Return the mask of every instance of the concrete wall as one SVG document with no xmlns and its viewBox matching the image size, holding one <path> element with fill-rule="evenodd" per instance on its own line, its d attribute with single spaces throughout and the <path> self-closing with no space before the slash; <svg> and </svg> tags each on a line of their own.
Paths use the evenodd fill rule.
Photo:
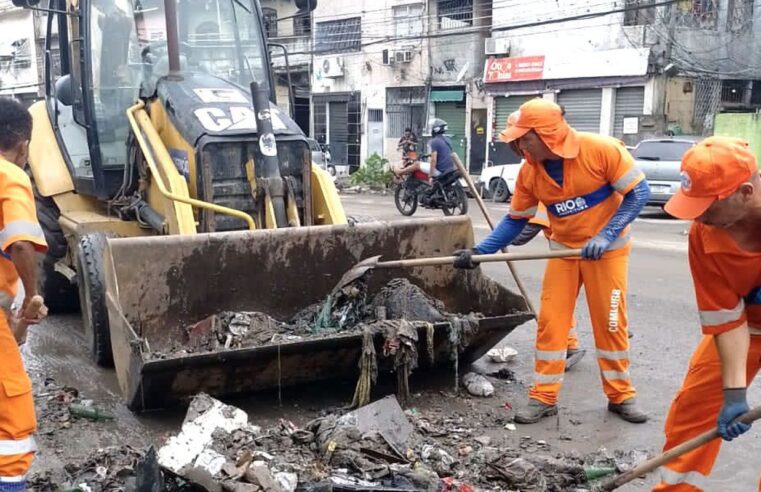
<svg viewBox="0 0 761 492">
<path fill-rule="evenodd" d="M 673 130 L 677 127 L 680 129 L 682 134 L 693 134 L 697 131 L 693 126 L 693 119 L 696 89 L 693 81 L 685 78 L 673 78 L 668 80 L 666 90 L 666 101 L 669 127 Z"/>
<path fill-rule="evenodd" d="M 494 32 L 492 36 L 496 38 L 508 38 L 510 42 L 510 56 L 540 55 L 553 51 L 577 52 L 639 47 L 651 44 L 650 36 L 643 26 L 623 27 L 623 12 L 595 18 Z M 622 1 L 594 2 L 594 6 L 590 6 L 590 2 L 583 0 L 568 0 L 561 2 L 554 0 L 534 0 L 530 2 L 521 2 L 518 9 L 513 2 L 497 2 L 494 8 L 493 19 L 494 29 L 586 14 L 593 12 L 601 12 L 621 8 Z"/>
<path fill-rule="evenodd" d="M 0 25 L 2 25 L 2 35 L 0 39 L 0 95 L 26 95 L 30 97 L 37 94 L 39 80 L 37 62 L 37 50 L 32 11 L 13 7 L 11 2 L 0 2 Z"/>
<path fill-rule="evenodd" d="M 750 148 L 754 153 L 759 161 L 759 167 L 761 167 L 761 114 L 755 113 L 725 113 L 716 115 L 714 125 L 714 135 L 721 136 L 727 136 L 741 138 L 748 140 L 750 144 Z"/>
<path fill-rule="evenodd" d="M 722 72 L 724 78 L 737 78 L 746 79 L 761 78 L 761 63 L 759 63 L 759 52 L 761 52 L 761 5 L 755 0 L 753 16 L 746 18 L 744 28 L 739 32 L 732 32 L 728 29 L 729 1 L 718 1 L 719 11 L 714 29 L 699 29 L 678 26 L 675 30 L 675 40 L 673 51 L 673 57 L 679 66 L 687 68 L 696 67 L 705 70 Z"/>
</svg>

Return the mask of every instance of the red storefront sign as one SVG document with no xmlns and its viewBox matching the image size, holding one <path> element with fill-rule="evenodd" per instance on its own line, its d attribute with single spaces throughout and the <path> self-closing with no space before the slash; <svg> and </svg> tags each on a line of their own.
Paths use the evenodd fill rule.
<svg viewBox="0 0 761 492">
<path fill-rule="evenodd" d="M 542 78 L 544 67 L 545 57 L 542 55 L 538 56 L 510 57 L 497 58 L 493 57 L 488 59 L 485 66 L 484 79 L 484 83 L 494 83 L 533 80 L 538 80 Z"/>
</svg>

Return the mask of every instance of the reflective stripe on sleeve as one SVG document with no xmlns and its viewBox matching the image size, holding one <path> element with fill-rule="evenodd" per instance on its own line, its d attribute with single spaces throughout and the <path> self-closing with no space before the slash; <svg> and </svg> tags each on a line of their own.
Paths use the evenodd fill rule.
<svg viewBox="0 0 761 492">
<path fill-rule="evenodd" d="M 7 223 L 2 231 L 0 231 L 0 244 L 4 244 L 9 240 L 16 236 L 24 235 L 25 236 L 32 236 L 44 241 L 44 234 L 42 228 L 38 223 L 21 220 L 20 220 Z"/>
<path fill-rule="evenodd" d="M 612 184 L 613 187 L 618 191 L 622 191 L 627 189 L 633 183 L 643 176 L 642 172 L 638 168 L 633 168 Z"/>
<path fill-rule="evenodd" d="M 509 211 L 509 215 L 511 216 L 523 218 L 530 218 L 535 216 L 537 211 L 537 207 L 532 207 L 523 211 L 517 211 L 511 207 Z"/>
</svg>

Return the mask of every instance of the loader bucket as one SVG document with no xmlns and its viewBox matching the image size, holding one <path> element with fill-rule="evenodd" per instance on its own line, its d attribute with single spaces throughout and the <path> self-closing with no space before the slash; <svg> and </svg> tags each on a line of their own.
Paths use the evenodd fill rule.
<svg viewBox="0 0 761 492">
<path fill-rule="evenodd" d="M 106 290 L 113 352 L 120 387 L 128 406 L 135 411 L 163 408 L 184 401 L 202 391 L 218 397 L 335 378 L 356 378 L 362 345 L 362 333 L 346 333 L 311 339 L 209 353 L 196 353 L 152 361 L 148 354 L 182 342 L 186 327 L 221 311 L 260 311 L 283 321 L 329 294 L 342 275 L 360 260 L 380 254 L 386 260 L 447 255 L 456 249 L 473 246 L 473 233 L 469 217 L 451 218 L 410 220 L 397 222 L 206 234 L 109 239 L 104 258 Z M 404 277 L 444 303 L 448 312 L 480 312 L 484 316 L 459 359 L 469 361 L 480 357 L 517 326 L 531 318 L 522 298 L 477 271 L 463 272 L 449 266 L 375 270 L 369 282 L 372 291 L 394 278 Z M 450 366 L 449 323 L 434 326 L 435 362 Z M 425 334 L 421 334 L 418 352 L 425 355 Z M 380 354 L 382 340 L 377 341 Z"/>
</svg>

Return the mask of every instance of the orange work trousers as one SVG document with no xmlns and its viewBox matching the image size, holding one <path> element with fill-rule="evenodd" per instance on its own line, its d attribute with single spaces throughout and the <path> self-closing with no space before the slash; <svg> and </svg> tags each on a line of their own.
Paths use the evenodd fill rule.
<svg viewBox="0 0 761 492">
<path fill-rule="evenodd" d="M 572 350 L 579 349 L 580 347 L 576 325 L 576 320 L 574 316 L 572 323 L 568 336 L 567 347 L 568 350 Z"/>
<path fill-rule="evenodd" d="M 0 387 L 0 447 L 0 482 L 7 488 L 24 483 L 26 474 L 33 460 L 36 448 L 33 434 L 36 428 L 36 421 L 31 381 L 25 371 L 19 349 L 9 326 L 6 312 L 0 308 Z"/>
<path fill-rule="evenodd" d="M 718 415 L 723 404 L 723 398 L 720 362 L 717 350 L 712 336 L 705 336 L 691 358 L 688 371 L 682 386 L 673 400 L 665 425 L 666 442 L 664 446 L 664 452 L 687 440 L 712 429 L 717 425 Z M 706 478 L 710 473 L 713 467 L 722 443 L 722 439 L 716 439 L 672 461 L 661 469 L 661 482 L 652 490 L 675 492 L 695 492 L 704 490 Z M 758 372 L 761 365 L 761 336 L 752 336 L 748 355 L 747 380 L 749 384 Z"/>
<path fill-rule="evenodd" d="M 528 397 L 552 405 L 556 404 L 564 376 L 566 351 L 570 344 L 569 334 L 574 324 L 574 312 L 577 298 L 582 284 L 585 289 L 604 391 L 610 402 L 620 403 L 635 396 L 635 390 L 630 381 L 628 350 L 629 346 L 626 310 L 626 296 L 628 276 L 628 249 L 608 253 L 601 260 L 552 259 L 548 261 L 543 281 L 536 347 L 534 382 Z"/>
</svg>

